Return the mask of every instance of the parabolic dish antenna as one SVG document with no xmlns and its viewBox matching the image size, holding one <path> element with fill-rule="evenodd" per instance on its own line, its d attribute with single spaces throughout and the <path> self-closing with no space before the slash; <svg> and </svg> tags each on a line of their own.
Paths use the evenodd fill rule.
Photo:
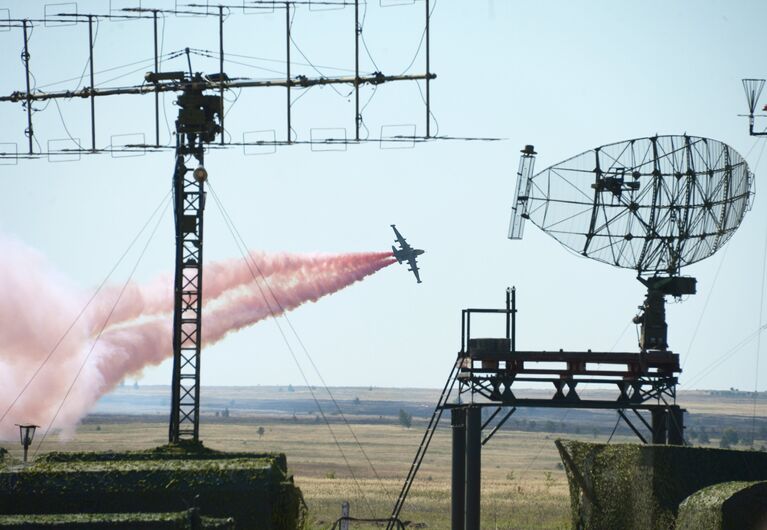
<svg viewBox="0 0 767 530">
<path fill-rule="evenodd" d="M 685 135 L 671 135 L 633 139 L 606 145 L 587 151 L 533 174 L 535 151 L 531 144 L 523 149 L 517 176 L 517 189 L 509 231 L 509 239 L 521 239 L 526 218 L 569 249 L 581 255 L 616 266 L 636 270 L 639 280 L 648 288 L 645 300 L 633 322 L 641 325 L 639 345 L 642 351 L 667 349 L 667 325 L 665 319 L 665 297 L 690 295 L 696 292 L 696 278 L 678 276 L 682 267 L 709 257 L 726 243 L 740 224 L 751 204 L 753 175 L 743 157 L 731 147 L 717 140 Z"/>
<path fill-rule="evenodd" d="M 602 146 L 582 153 L 532 175 L 535 151 L 528 145 L 523 152 L 509 237 L 515 239 L 521 237 L 524 220 L 528 219 L 569 249 L 584 256 L 620 267 L 634 269 L 640 274 L 648 273 L 676 275 L 681 267 L 711 256 L 729 239 L 740 224 L 751 203 L 753 175 L 743 157 L 731 147 L 717 140 L 684 135 L 670 135 L 634 139 Z"/>
</svg>

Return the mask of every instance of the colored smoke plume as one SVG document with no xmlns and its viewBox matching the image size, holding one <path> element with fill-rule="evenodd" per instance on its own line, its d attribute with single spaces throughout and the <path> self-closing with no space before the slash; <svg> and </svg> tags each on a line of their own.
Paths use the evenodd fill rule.
<svg viewBox="0 0 767 530">
<path fill-rule="evenodd" d="M 171 340 L 173 300 L 173 275 L 163 275 L 145 284 L 111 285 L 103 288 L 78 320 L 71 325 L 90 297 L 52 267 L 42 254 L 9 237 L 0 234 L 0 326 L 0 414 L 4 413 L 55 346 L 55 351 L 0 423 L 0 438 L 13 439 L 19 437 L 15 423 L 33 422 L 47 429 L 76 376 L 77 380 L 52 426 L 70 432 L 96 401 L 128 376 L 139 372 L 145 367 L 158 364 L 172 356 Z M 242 258 L 206 263 L 203 281 L 203 346 L 218 342 L 230 333 L 251 325 L 273 314 L 277 315 L 340 290 L 395 262 L 390 252 L 328 255 L 272 254 L 251 252 L 249 265 Z"/>
</svg>

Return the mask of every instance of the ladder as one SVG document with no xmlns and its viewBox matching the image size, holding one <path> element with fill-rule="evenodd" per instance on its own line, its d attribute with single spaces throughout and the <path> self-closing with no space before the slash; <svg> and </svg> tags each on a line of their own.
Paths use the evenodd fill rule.
<svg viewBox="0 0 767 530">
<path fill-rule="evenodd" d="M 445 405 L 455 383 L 462 358 L 459 356 L 453 366 L 423 436 L 404 483 L 395 504 L 387 526 L 387 530 L 394 530 L 395 526 L 394 521 L 398 521 L 402 509 L 425 455 L 435 431 L 441 418 Z"/>
</svg>

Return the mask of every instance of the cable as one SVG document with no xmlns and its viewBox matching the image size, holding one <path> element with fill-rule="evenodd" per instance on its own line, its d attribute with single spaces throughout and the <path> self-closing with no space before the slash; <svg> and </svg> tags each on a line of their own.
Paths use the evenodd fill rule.
<svg viewBox="0 0 767 530">
<path fill-rule="evenodd" d="M 225 54 L 224 62 L 235 64 L 276 74 L 285 77 L 285 72 L 258 66 L 228 58 L 231 54 Z M 207 50 L 195 49 L 190 48 L 190 52 L 199 56 L 214 59 L 220 59 L 220 53 L 215 53 Z"/>
<path fill-rule="evenodd" d="M 166 145 L 172 145 L 173 136 L 167 115 L 166 100 L 166 96 L 163 92 L 161 95 L 163 115 L 165 122 L 168 135 L 168 141 Z M 162 22 L 161 35 L 159 53 L 160 60 L 158 62 L 159 69 L 162 71 L 162 61 L 164 46 L 164 42 L 166 27 L 166 17 L 164 13 L 161 14 Z"/>
<path fill-rule="evenodd" d="M 314 88 L 313 85 L 312 87 L 308 87 L 301 92 L 299 96 L 293 99 L 290 103 L 290 107 L 292 108 L 295 103 L 296 103 L 307 94 L 311 91 L 312 88 Z"/>
<path fill-rule="evenodd" d="M 612 346 L 608 351 L 609 352 L 613 352 L 620 342 L 632 323 L 632 322 L 633 321 L 629 320 L 619 336 L 616 340 Z"/>
<path fill-rule="evenodd" d="M 289 27 L 289 35 L 290 41 L 296 49 L 307 62 L 311 68 L 315 70 L 320 77 L 326 77 L 308 58 L 303 52 L 294 40 L 292 32 L 292 28 L 294 20 L 295 15 L 297 10 L 294 9 L 291 16 Z M 342 94 L 333 84 L 329 84 L 330 88 L 340 97 L 346 99 L 352 94 L 353 90 L 346 95 Z"/>
<path fill-rule="evenodd" d="M 380 71 L 380 70 L 369 49 L 365 40 L 364 33 L 364 29 L 367 13 L 368 3 L 369 2 L 365 1 L 362 19 L 360 23 L 359 34 L 365 50 L 368 56 L 376 71 Z"/>
<path fill-rule="evenodd" d="M 238 101 L 242 93 L 242 88 L 240 88 L 234 97 L 234 98 L 230 103 L 229 101 L 230 104 L 224 113 L 224 117 L 226 117 Z M 231 139 L 231 134 L 230 137 Z"/>
<path fill-rule="evenodd" d="M 334 441 L 341 454 L 360 493 L 368 505 L 371 515 L 374 515 L 372 508 L 367 500 L 361 487 L 358 482 L 351 466 L 320 404 L 304 372 L 299 363 L 294 351 L 277 319 L 276 315 L 260 284 L 256 283 L 262 297 L 266 303 L 270 313 L 276 324 L 285 344 L 289 351 L 320 413 L 329 430 Z M 235 240 L 237 246 L 243 257 L 254 280 L 257 280 L 256 276 L 251 267 L 245 251 L 238 240 L 236 228 L 231 223 L 231 219 L 226 212 L 211 185 L 211 193 L 217 205 L 223 216 L 229 230 Z M 266 284 L 265 277 L 255 261 L 253 261 L 253 264 Z M 272 292 L 271 294 L 275 301 L 282 310 L 281 306 Z"/>
<path fill-rule="evenodd" d="M 141 71 L 146 71 L 146 68 L 152 66 L 154 62 L 153 59 L 150 62 L 144 63 L 136 69 L 126 72 L 118 76 L 110 78 L 104 81 L 99 82 L 97 86 L 102 86 L 113 81 L 126 77 Z"/>
<path fill-rule="evenodd" d="M 406 74 L 412 67 L 418 57 L 419 53 L 423 46 L 425 40 L 426 32 L 426 27 L 425 25 L 418 45 L 415 53 L 409 65 L 405 68 L 401 74 L 402 75 Z M 437 0 L 434 0 L 434 2 L 429 13 L 428 17 L 430 20 L 432 16 L 437 4 Z"/>
<path fill-rule="evenodd" d="M 67 126 L 60 108 L 58 101 L 54 99 L 54 103 L 58 112 L 62 125 L 69 139 L 76 145 L 78 149 L 83 149 L 78 140 L 73 138 Z"/>
<path fill-rule="evenodd" d="M 619 414 L 615 425 L 606 443 L 609 444 L 611 441 L 619 425 L 621 418 Z"/>
<path fill-rule="evenodd" d="M 373 84 L 371 93 L 367 100 L 361 108 L 360 110 L 360 114 L 362 114 L 367 107 L 371 102 L 374 96 L 376 95 L 378 86 Z"/>
<path fill-rule="evenodd" d="M 710 374 L 715 369 L 738 352 L 756 338 L 757 335 L 767 329 L 767 323 L 765 323 L 757 330 L 753 332 L 746 337 L 720 357 L 716 359 L 706 367 L 693 378 L 686 385 L 691 387 Z"/>
<path fill-rule="evenodd" d="M 94 75 L 98 75 L 125 68 L 139 64 L 143 64 L 154 61 L 154 57 L 121 65 L 94 72 Z M 82 76 L 80 76 L 49 83 L 42 85 L 40 85 L 36 88 L 47 88 L 52 86 L 59 85 L 73 81 L 82 79 Z M 180 53 L 183 51 L 178 51 L 176 52 L 171 52 L 166 55 L 171 55 L 175 53 Z"/>
<path fill-rule="evenodd" d="M 234 57 L 281 64 L 286 64 L 285 60 L 260 57 L 234 53 L 230 52 L 225 52 L 225 61 L 227 57 Z M 345 68 L 322 65 L 315 65 L 319 68 L 326 70 L 335 70 L 340 72 L 355 73 L 354 69 Z M 212 50 L 190 48 L 191 51 L 197 51 L 211 54 L 211 58 L 217 59 L 220 57 L 220 53 Z M 290 61 L 289 65 L 300 66 L 314 66 L 310 63 L 306 63 L 295 61 Z M 284 76 L 286 72 L 277 72 Z M 367 72 L 367 74 L 371 75 L 375 72 Z M 249 66 L 254 66 L 247 63 L 243 63 Z"/>
<path fill-rule="evenodd" d="M 529 462 L 524 471 L 520 475 L 520 481 L 528 472 L 531 468 L 534 463 L 538 458 L 546 446 L 546 444 L 541 443 L 539 449 L 537 452 Z M 559 421 L 562 422 L 567 418 L 572 409 L 567 409 L 562 416 Z"/>
<path fill-rule="evenodd" d="M 432 111 L 429 107 L 429 115 L 431 119 L 433 119 L 435 126 L 435 137 L 439 135 L 439 123 Z M 426 105 L 426 100 L 423 94 L 420 83 L 417 81 L 415 81 L 417 87 L 422 100 Z"/>
<path fill-rule="evenodd" d="M 170 204 L 169 202 L 164 201 L 166 204 L 162 214 L 158 216 L 157 221 L 145 244 L 128 277 L 124 283 L 110 311 L 104 321 L 88 352 L 79 367 L 72 382 L 68 388 L 66 393 L 60 403 L 51 421 L 46 429 L 33 454 L 33 458 L 36 456 L 64 405 L 87 363 L 107 326 L 115 310 L 134 275 L 141 261 L 159 226 L 163 216 Z"/>
<path fill-rule="evenodd" d="M 80 89 L 83 80 L 87 71 L 88 67 L 90 63 L 90 56 L 86 61 L 82 72 L 79 78 L 76 86 L 75 91 Z M 93 39 L 93 46 L 94 48 L 98 35 L 99 31 L 100 23 L 98 18 L 96 18 L 96 30 Z"/>
<path fill-rule="evenodd" d="M 98 286 L 86 303 L 49 352 L 45 358 L 32 375 L 24 385 L 16 397 L 8 406 L 0 418 L 0 423 L 4 420 L 7 415 L 26 391 L 45 365 L 50 359 L 66 337 L 94 300 L 109 279 L 122 262 L 151 221 L 168 198 L 169 194 L 167 192 L 160 203 L 151 214 L 149 218 L 132 240 L 126 249 Z"/>
<path fill-rule="evenodd" d="M 101 82 L 96 85 L 98 86 L 102 86 L 115 80 L 123 78 L 138 72 L 144 71 L 148 68 L 153 67 L 154 59 L 152 59 L 143 62 L 141 66 L 135 69 L 117 76 Z M 184 50 L 178 50 L 178 51 L 167 53 L 163 59 L 167 61 L 180 57 L 184 54 Z M 117 68 L 113 68 L 109 70 L 114 70 L 127 67 L 127 65 Z M 140 64 L 138 63 L 132 63 L 135 64 Z"/>
<path fill-rule="evenodd" d="M 256 261 L 248 258 L 247 247 L 209 181 L 209 188 L 216 204 L 219 209 L 234 240 L 261 294 L 285 344 L 321 415 L 349 471 L 356 486 L 367 506 L 370 513 L 374 516 L 374 512 L 357 479 L 352 467 L 341 446 L 307 377 L 299 362 L 297 357 L 282 327 L 277 319 L 277 315 L 267 297 L 252 268 L 251 263 L 255 267 L 283 316 L 288 322 L 284 309 L 275 295 Z M 326 391 L 330 392 L 326 387 Z"/>
<path fill-rule="evenodd" d="M 751 441 L 751 447 L 753 448 L 755 432 L 755 422 L 757 409 L 760 355 L 761 345 L 761 335 L 760 331 L 757 336 L 755 359 L 754 390 L 753 411 L 752 418 Z M 764 245 L 760 296 L 759 319 L 760 326 L 763 321 L 764 304 L 765 294 L 765 283 L 767 272 L 767 235 L 766 233 Z M 764 145 L 763 143 L 762 154 L 764 150 Z M 762 158 L 760 152 L 759 160 Z"/>
<path fill-rule="evenodd" d="M 335 399 L 316 365 L 310 355 L 307 349 L 286 313 L 283 307 L 272 290 L 267 280 L 254 261 L 256 267 L 272 297 L 279 308 L 283 317 L 288 324 L 293 334 L 296 338 L 319 378 L 324 388 L 328 394 L 361 451 L 374 473 L 384 491 L 391 497 L 371 461 L 368 457 L 362 445 L 356 436 L 337 401 Z M 241 250 L 248 248 L 235 226 L 229 215 L 224 208 L 220 200 L 211 186 L 211 194 L 212 194 L 229 225 L 233 236 L 241 242 Z M 306 384 L 310 388 L 310 392 L 314 395 L 308 380 L 305 379 Z M 319 403 L 315 398 L 315 402 L 320 409 L 322 408 Z"/>
<path fill-rule="evenodd" d="M 382 480 L 374 466 L 345 416 L 340 406 L 333 395 L 315 363 L 314 362 L 302 340 L 295 329 L 291 321 L 286 317 L 285 319 L 313 368 L 324 388 L 335 406 L 361 452 L 373 472 L 381 487 L 391 502 L 393 496 L 384 485 Z"/>
<path fill-rule="evenodd" d="M 705 303 L 695 327 L 687 349 L 685 353 L 685 358 L 682 364 L 682 371 L 683 371 L 692 353 L 692 347 L 703 320 L 707 308 L 710 301 L 720 273 L 723 265 L 728 253 L 730 247 L 729 244 L 726 248 L 715 273 L 712 283 L 712 287 L 709 291 L 706 298 Z M 760 317 L 760 323 L 761 321 L 761 315 Z"/>
</svg>

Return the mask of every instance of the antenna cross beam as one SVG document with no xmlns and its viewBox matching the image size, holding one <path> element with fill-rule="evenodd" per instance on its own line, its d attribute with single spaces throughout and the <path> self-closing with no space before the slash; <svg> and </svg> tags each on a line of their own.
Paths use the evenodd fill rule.
<svg viewBox="0 0 767 530">
<path fill-rule="evenodd" d="M 347 84 L 351 85 L 360 84 L 379 85 L 387 82 L 398 81 L 405 81 L 430 80 L 436 79 L 436 74 L 394 75 L 385 75 L 378 72 L 372 75 L 356 78 L 352 76 L 312 78 L 301 76 L 292 79 L 256 80 L 222 80 L 212 81 L 198 74 L 191 80 L 167 82 L 100 89 L 87 87 L 72 91 L 44 92 L 34 91 L 28 94 L 23 91 L 15 91 L 7 96 L 0 96 L 0 102 L 5 101 L 13 102 L 26 101 L 44 101 L 52 99 L 65 99 L 134 94 L 140 95 L 152 93 L 173 92 L 191 90 L 204 90 L 263 87 L 275 87 L 308 88 L 313 86 Z"/>
</svg>

